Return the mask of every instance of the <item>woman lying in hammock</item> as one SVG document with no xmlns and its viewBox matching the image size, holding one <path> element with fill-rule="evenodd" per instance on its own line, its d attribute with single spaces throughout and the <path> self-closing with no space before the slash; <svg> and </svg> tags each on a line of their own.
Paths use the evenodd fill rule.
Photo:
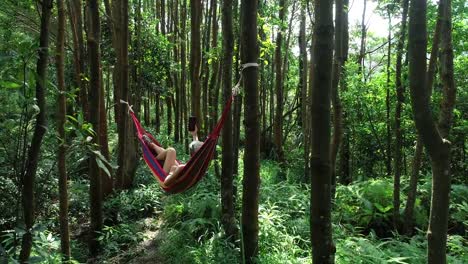
<svg viewBox="0 0 468 264">
<path fill-rule="evenodd" d="M 155 144 L 147 135 L 143 135 L 143 139 L 152 152 L 155 154 L 155 158 L 167 174 L 168 174 L 164 181 L 164 185 L 169 186 L 180 176 L 180 173 L 185 166 L 185 164 L 179 164 L 176 159 L 176 150 L 171 147 L 165 149 Z M 198 140 L 197 132 L 198 130 L 196 124 L 194 130 L 189 132 L 192 134 L 193 140 L 189 147 L 190 151 L 190 155 L 193 155 L 204 143 Z"/>
</svg>

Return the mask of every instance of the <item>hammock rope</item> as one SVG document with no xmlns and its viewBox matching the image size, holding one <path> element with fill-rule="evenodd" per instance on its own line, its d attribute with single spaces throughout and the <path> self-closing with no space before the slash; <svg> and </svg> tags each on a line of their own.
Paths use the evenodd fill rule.
<svg viewBox="0 0 468 264">
<path fill-rule="evenodd" d="M 184 168 L 178 173 L 180 173 L 175 182 L 170 185 L 163 184 L 168 175 L 157 160 L 147 144 L 143 138 L 144 135 L 148 136 L 152 142 L 161 147 L 163 146 L 148 132 L 144 128 L 139 121 L 134 112 L 131 105 L 127 102 L 120 100 L 121 104 L 126 104 L 128 108 L 128 112 L 132 119 L 136 129 L 138 140 L 140 141 L 142 148 L 143 158 L 152 173 L 158 181 L 163 190 L 169 193 L 180 193 L 192 187 L 201 180 L 204 175 L 205 175 L 216 148 L 217 141 L 220 135 L 220 132 L 230 111 L 232 103 L 235 98 L 239 93 L 242 79 L 242 74 L 245 69 L 252 67 L 258 67 L 258 63 L 246 63 L 241 66 L 240 73 L 240 78 L 232 90 L 232 93 L 223 110 L 222 114 L 212 132 L 207 137 L 203 144 L 186 163 Z M 182 164 L 179 160 L 177 164 Z"/>
</svg>

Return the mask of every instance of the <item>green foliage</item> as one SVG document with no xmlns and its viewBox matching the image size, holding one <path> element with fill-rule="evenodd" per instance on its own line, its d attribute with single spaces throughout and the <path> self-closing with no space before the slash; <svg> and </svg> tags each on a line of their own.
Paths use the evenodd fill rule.
<svg viewBox="0 0 468 264">
<path fill-rule="evenodd" d="M 46 229 L 46 227 L 41 225 L 37 225 L 32 228 L 33 240 L 33 245 L 30 259 L 28 263 L 60 263 L 62 258 L 60 251 L 60 239 L 52 232 Z M 0 239 L 0 249 L 4 249 L 8 263 L 19 263 L 16 259 L 19 254 L 22 236 L 25 232 L 23 229 L 17 228 L 16 229 L 7 231 Z M 72 259 L 69 263 L 78 263 Z"/>
<path fill-rule="evenodd" d="M 161 207 L 160 197 L 162 192 L 160 188 L 157 184 L 147 186 L 141 185 L 135 189 L 122 191 L 107 199 L 104 204 L 104 212 L 109 221 L 117 223 L 125 223 L 132 220 L 138 219 L 152 215 Z"/>
<path fill-rule="evenodd" d="M 144 234 L 138 230 L 137 226 L 130 224 L 122 224 L 124 223 L 113 226 L 105 226 L 100 234 L 98 238 L 103 248 L 103 259 L 113 256 L 119 253 L 124 250 L 126 250 L 131 247 L 144 240 Z"/>
<path fill-rule="evenodd" d="M 206 175 L 204 180 L 196 187 L 191 191 L 178 195 L 171 195 L 166 198 L 163 216 L 165 223 L 160 242 L 160 251 L 162 255 L 166 256 L 168 263 L 238 263 L 239 250 L 233 245 L 225 239 L 224 232 L 219 221 L 220 215 L 219 193 L 213 189 L 215 181 L 211 175 Z"/>
<path fill-rule="evenodd" d="M 388 228 L 389 221 L 392 214 L 393 205 L 392 202 L 393 196 L 392 181 L 385 179 L 380 179 L 376 180 L 370 180 L 347 186 L 339 185 L 336 189 L 335 205 L 337 208 L 335 216 L 337 223 L 348 223 L 352 225 L 364 228 L 380 226 L 383 228 Z M 404 195 L 401 200 L 405 200 Z"/>
</svg>

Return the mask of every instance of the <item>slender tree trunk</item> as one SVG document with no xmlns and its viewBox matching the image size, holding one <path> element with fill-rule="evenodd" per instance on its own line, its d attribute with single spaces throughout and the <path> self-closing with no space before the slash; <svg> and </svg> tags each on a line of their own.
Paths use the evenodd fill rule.
<svg viewBox="0 0 468 264">
<path fill-rule="evenodd" d="M 88 0 L 88 11 L 90 24 L 88 30 L 88 41 L 87 39 L 89 54 L 90 76 L 90 108 L 95 113 L 99 113 L 99 108 L 101 92 L 100 49 L 100 28 L 99 5 L 97 0 Z M 93 153 L 90 153 L 90 165 L 89 169 L 90 185 L 90 196 L 91 222 L 89 248 L 91 256 L 97 256 L 100 250 L 98 238 L 99 233 L 102 229 L 102 202 L 101 179 L 101 170 L 100 170 L 96 160 L 97 156 Z M 90 115 L 90 121 L 95 131 L 100 131 L 100 114 Z M 100 143 L 100 137 L 96 135 L 93 139 L 93 143 L 99 145 Z"/>
<path fill-rule="evenodd" d="M 283 81 L 283 76 L 282 61 L 283 29 L 282 24 L 278 30 L 276 39 L 275 60 L 276 73 L 275 80 L 276 104 L 276 109 L 274 125 L 274 136 L 275 150 L 277 158 L 280 162 L 284 162 L 284 157 L 282 141 L 283 136 L 282 134 L 283 128 L 282 123 L 283 125 L 283 88 L 284 90 Z M 284 22 L 286 10 L 286 0 L 279 0 L 279 19 L 281 24 Z"/>
<path fill-rule="evenodd" d="M 108 130 L 106 109 L 105 102 L 105 92 L 102 72 L 102 68 L 100 72 L 101 80 L 101 85 L 100 89 L 101 93 L 99 100 L 100 100 L 99 107 L 99 113 L 100 117 L 99 134 L 100 150 L 102 155 L 108 160 L 111 158 L 109 149 L 108 136 Z M 112 176 L 113 170 L 111 166 L 106 166 L 111 175 L 107 175 L 104 171 L 101 178 L 101 184 L 102 194 L 103 198 L 107 196 L 112 193 L 113 189 L 113 180 Z"/>
<path fill-rule="evenodd" d="M 244 169 L 242 211 L 242 218 L 241 222 L 242 230 L 243 246 L 242 251 L 245 263 L 254 263 L 258 252 L 258 234 L 259 230 L 258 219 L 259 185 L 260 184 L 259 171 L 259 149 L 258 90 L 258 69 L 255 67 L 250 67 L 243 71 L 244 76 L 245 104 L 245 128 L 246 142 L 244 160 Z M 258 1 L 242 0 L 241 3 L 242 14 L 241 21 L 241 45 L 242 63 L 256 63 L 258 59 L 257 26 L 257 13 Z"/>
<path fill-rule="evenodd" d="M 183 130 L 182 130 L 181 126 L 182 122 L 181 111 L 181 86 L 179 77 L 177 72 L 173 74 L 175 81 L 175 120 L 174 128 L 175 128 L 174 135 L 175 133 L 174 139 L 176 143 L 180 142 L 181 138 L 182 138 L 181 134 Z M 175 43 L 173 52 L 175 62 L 180 62 L 179 54 L 180 42 L 180 37 L 176 34 L 174 37 L 174 41 Z M 179 4 L 178 0 L 175 0 L 173 10 L 174 8 L 174 12 L 173 27 L 178 30 L 179 20 Z"/>
<path fill-rule="evenodd" d="M 202 11 L 201 0 L 190 0 L 191 8 L 191 49 L 190 58 L 191 80 L 191 99 L 192 105 L 191 110 L 193 115 L 197 117 L 198 125 L 201 129 L 203 126 L 203 122 L 201 110 L 201 100 L 200 73 L 201 52 L 200 43 L 200 32 Z"/>
<path fill-rule="evenodd" d="M 331 177 L 333 194 L 336 186 L 336 160 L 338 152 L 342 139 L 343 134 L 342 127 L 342 105 L 338 88 L 342 72 L 343 62 L 343 32 L 344 28 L 343 21 L 343 15 L 344 11 L 343 0 L 336 0 L 335 3 L 335 56 L 333 63 L 333 72 L 331 92 L 331 100 L 333 107 L 333 126 L 334 130 L 330 148 L 331 150 Z"/>
<path fill-rule="evenodd" d="M 83 78 L 82 74 L 84 74 L 86 70 L 85 66 L 86 56 L 86 52 L 84 40 L 83 35 L 84 30 L 83 29 L 84 21 L 82 14 L 83 9 L 81 0 L 73 0 L 75 19 L 76 17 L 76 35 L 78 43 L 79 53 L 79 67 L 80 77 L 79 75 L 80 80 L 79 85 L 80 83 L 80 101 L 83 112 L 86 119 L 89 120 L 89 108 L 88 97 L 89 97 L 87 89 L 88 89 L 87 85 Z"/>
<path fill-rule="evenodd" d="M 73 43 L 74 74 L 74 83 L 76 88 L 78 88 L 79 92 L 77 96 L 77 104 L 82 106 L 83 113 L 89 112 L 88 105 L 86 86 L 82 82 L 82 70 L 84 70 L 84 60 L 81 47 L 82 43 L 80 43 L 79 34 L 82 38 L 82 31 L 78 31 L 78 22 L 81 23 L 81 2 L 77 2 L 79 6 L 77 8 L 75 2 L 67 1 L 67 7 L 68 9 L 70 26 Z M 79 29 L 82 30 L 81 26 L 80 24 Z"/>
<path fill-rule="evenodd" d="M 409 55 L 410 61 L 409 65 L 411 96 L 415 122 L 418 133 L 431 159 L 431 165 L 433 173 L 432 186 L 431 209 L 427 234 L 428 240 L 428 263 L 446 263 L 446 246 L 450 185 L 451 176 L 450 171 L 450 142 L 444 138 L 448 135 L 452 119 L 456 93 L 453 76 L 453 53 L 451 37 L 451 4 L 450 0 L 439 2 L 443 7 L 441 28 L 442 36 L 441 76 L 444 94 L 438 127 L 435 122 L 429 105 L 430 93 L 426 86 L 428 80 L 419 77 L 426 73 L 426 48 L 427 44 L 426 13 L 426 0 L 412 0 L 410 7 L 409 40 Z"/>
<path fill-rule="evenodd" d="M 394 176 L 393 201 L 393 217 L 394 225 L 398 226 L 400 222 L 400 183 L 401 171 L 403 162 L 402 157 L 402 141 L 401 118 L 401 114 L 404 102 L 404 97 L 405 87 L 402 81 L 402 59 L 404 50 L 406 34 L 406 28 L 408 8 L 408 4 L 409 0 L 403 0 L 402 5 L 403 10 L 402 15 L 401 27 L 400 34 L 397 46 L 396 56 L 396 79 L 395 83 L 396 89 L 397 100 L 395 112 L 395 151 L 394 168 L 395 172 Z M 410 220 L 406 218 L 405 222 L 410 221 Z M 408 195 L 408 201 L 410 198 Z"/>
<path fill-rule="evenodd" d="M 19 259 L 21 263 L 27 263 L 31 252 L 32 244 L 32 230 L 35 220 L 35 181 L 40 151 L 42 141 L 47 129 L 46 105 L 45 100 L 47 73 L 48 54 L 49 42 L 49 23 L 53 4 L 51 0 L 44 0 L 41 7 L 42 11 L 38 54 L 38 58 L 36 66 L 36 101 L 39 111 L 36 117 L 36 122 L 30 148 L 29 147 L 26 165 L 26 170 L 23 176 L 22 181 L 23 186 L 22 193 L 22 203 L 24 215 L 25 233 L 22 238 L 22 245 Z"/>
<path fill-rule="evenodd" d="M 311 146 L 311 135 L 312 131 L 311 124 L 311 120 L 309 112 L 307 114 L 306 123 L 305 146 L 304 145 L 305 159 L 304 178 L 305 182 L 310 182 L 311 176 L 310 162 Z M 313 85 L 314 75 L 314 67 L 315 69 L 314 60 L 314 52 L 313 52 L 315 45 L 316 39 L 312 38 L 310 49 L 310 57 L 309 61 L 310 61 L 308 72 L 309 76 L 308 91 L 307 103 L 308 107 L 307 106 L 308 111 L 312 111 L 311 110 L 310 106 L 312 98 L 311 99 Z"/>
<path fill-rule="evenodd" d="M 213 17 L 213 10 L 217 7 L 216 1 L 212 0 L 206 2 L 206 13 L 205 24 L 206 32 L 204 35 L 203 43 L 204 51 L 202 57 L 202 69 L 200 75 L 202 82 L 203 95 L 202 102 L 202 115 L 204 119 L 203 123 L 205 126 L 205 131 L 209 131 L 209 111 L 208 107 L 209 103 L 209 89 L 208 91 L 210 76 L 210 69 L 209 56 L 207 55 L 210 51 L 211 47 L 211 42 L 212 25 L 217 23 Z M 214 65 L 212 60 L 211 64 Z"/>
<path fill-rule="evenodd" d="M 66 146 L 66 139 L 64 127 L 66 120 L 66 108 L 64 68 L 64 62 L 65 52 L 64 48 L 65 40 L 65 9 L 63 0 L 57 0 L 58 20 L 58 29 L 56 51 L 57 86 L 59 91 L 58 100 L 57 123 L 57 131 L 59 138 L 59 144 L 57 156 L 58 160 L 59 188 L 59 216 L 60 228 L 61 250 L 64 262 L 70 260 L 70 240 L 68 218 L 68 192 L 67 181 L 66 158 L 67 147 Z"/>
<path fill-rule="evenodd" d="M 347 114 L 346 109 L 343 109 L 342 114 L 342 130 L 343 132 L 341 149 L 339 153 L 340 155 L 340 170 L 341 176 L 340 181 L 344 184 L 348 184 L 352 182 L 352 179 L 350 171 L 350 133 L 349 126 L 347 120 Z M 340 79 L 340 90 L 344 92 L 347 90 L 347 86 L 346 73 L 345 67 L 348 58 L 349 40 L 349 30 L 348 13 L 348 9 L 344 7 L 342 17 L 343 23 L 343 35 L 342 50 L 343 54 L 342 69 L 342 76 Z M 343 6 L 348 7 L 349 5 L 349 0 L 343 0 Z"/>
<path fill-rule="evenodd" d="M 301 5 L 300 18 L 299 47 L 300 51 L 299 63 L 300 71 L 300 77 L 299 88 L 301 92 L 300 101 L 299 99 L 300 105 L 300 115 L 299 113 L 300 121 L 300 125 L 303 130 L 303 135 L 305 135 L 307 112 L 307 101 L 308 103 L 307 96 L 308 96 L 307 91 L 307 71 L 308 67 L 307 54 L 306 24 L 306 3 L 302 1 Z"/>
<path fill-rule="evenodd" d="M 414 208 L 416 199 L 417 185 L 422 159 L 424 145 L 419 135 L 418 134 L 413 160 L 412 169 L 409 188 L 408 193 L 408 197 L 406 205 L 404 212 L 405 219 L 404 226 L 404 230 L 407 235 L 413 231 L 414 221 Z M 438 17 L 435 28 L 434 33 L 432 46 L 430 58 L 426 75 L 427 81 L 426 89 L 428 89 L 429 97 L 432 93 L 435 76 L 435 72 L 439 51 L 441 24 L 442 11 L 442 7 L 443 6 L 439 5 L 438 10 Z"/>
<path fill-rule="evenodd" d="M 209 85 L 208 94 L 209 92 L 208 105 L 208 111 L 209 115 L 208 116 L 209 124 L 205 124 L 210 131 L 214 126 L 217 121 L 218 116 L 217 111 L 218 102 L 216 98 L 216 94 L 219 93 L 219 86 L 217 81 L 218 79 L 220 64 L 216 55 L 216 57 L 212 59 L 212 73 Z M 216 1 L 212 1 L 212 6 L 213 4 L 212 11 L 212 33 L 211 48 L 216 50 L 218 45 L 218 10 Z M 231 21 L 232 19 L 232 0 L 231 2 Z M 231 62 L 232 60 L 232 53 L 231 55 Z M 232 41 L 234 40 L 232 37 Z M 231 66 L 232 68 L 232 61 Z M 232 72 L 231 75 L 232 78 Z"/>
<path fill-rule="evenodd" d="M 235 175 L 239 175 L 238 168 L 239 151 L 240 139 L 240 132 L 241 118 L 242 104 L 243 100 L 235 100 L 233 108 L 233 143 L 234 161 L 233 166 Z M 234 28 L 234 32 L 235 40 L 237 48 L 235 54 L 234 66 L 235 72 L 235 80 L 239 80 L 240 76 L 238 69 L 239 69 L 240 47 L 241 46 L 240 41 L 240 26 Z M 234 25 L 240 25 L 239 4 L 238 0 L 233 0 L 234 14 L 233 13 L 234 21 Z M 236 186 L 234 186 L 234 196 L 237 192 L 236 190 Z"/>
<path fill-rule="evenodd" d="M 225 122 L 222 134 L 223 138 L 222 171 L 221 186 L 222 208 L 222 222 L 227 236 L 233 243 L 236 239 L 238 231 L 235 222 L 234 205 L 233 182 L 233 162 L 232 141 L 232 114 L 230 114 Z M 232 71 L 232 62 L 234 43 L 232 19 L 232 0 L 224 0 L 222 8 L 223 45 L 223 90 L 224 104 L 226 104 L 231 95 Z M 241 100 L 241 97 L 238 97 L 234 100 Z"/>
<path fill-rule="evenodd" d="M 120 122 L 118 126 L 119 135 L 118 148 L 118 167 L 116 175 L 116 180 L 115 184 L 117 189 L 127 189 L 131 187 L 138 163 L 137 164 L 136 144 L 134 135 L 132 122 L 127 113 L 128 109 L 122 105 L 120 108 Z M 119 18 L 119 26 L 118 47 L 117 61 L 119 72 L 119 84 L 121 99 L 128 102 L 130 98 L 129 75 L 129 60 L 128 56 L 129 38 L 129 17 L 128 0 L 123 0 L 118 2 L 116 8 L 119 12 L 121 16 Z"/>
<path fill-rule="evenodd" d="M 315 0 L 314 16 L 316 19 L 314 27 L 314 34 L 315 44 L 313 50 L 313 66 L 314 76 L 318 77 L 312 79 L 311 108 L 311 124 L 312 128 L 311 141 L 311 157 L 310 161 L 311 177 L 311 201 L 310 212 L 311 236 L 313 259 L 313 263 L 334 263 L 334 256 L 335 248 L 332 238 L 331 213 L 331 173 L 330 150 L 330 93 L 332 81 L 333 31 L 333 22 L 332 1 L 324 0 Z"/>
<path fill-rule="evenodd" d="M 185 133 L 187 125 L 187 121 L 188 117 L 187 118 L 188 107 L 186 97 L 187 99 L 187 90 L 186 85 L 187 81 L 186 66 L 186 26 L 187 11 L 186 4 L 187 1 L 182 1 L 181 18 L 180 20 L 181 24 L 181 82 L 181 97 L 185 100 L 182 100 L 181 110 L 182 114 L 181 113 L 182 123 L 182 135 L 185 140 L 186 151 L 188 151 L 188 137 L 185 136 Z"/>
<path fill-rule="evenodd" d="M 366 49 L 366 41 L 367 31 L 365 18 L 367 5 L 367 0 L 363 0 L 363 9 L 361 23 L 361 32 L 360 49 L 358 58 L 359 72 L 362 73 L 365 67 L 364 66 L 364 60 Z"/>
<path fill-rule="evenodd" d="M 387 176 L 391 176 L 391 163 L 392 159 L 391 150 L 391 131 L 390 108 L 391 107 L 390 100 L 390 83 L 391 71 L 390 67 L 391 63 L 391 42 L 392 38 L 391 31 L 391 17 L 390 10 L 387 6 L 388 22 L 388 39 L 387 60 L 387 64 L 386 95 L 386 126 L 387 134 L 386 139 L 387 143 L 386 150 L 386 168 Z M 397 208 L 394 208 L 394 212 L 399 212 L 399 203 Z M 399 182 L 394 181 L 398 184 L 397 189 L 398 187 L 398 194 L 399 194 Z M 396 192 L 397 190 L 393 190 Z"/>
</svg>

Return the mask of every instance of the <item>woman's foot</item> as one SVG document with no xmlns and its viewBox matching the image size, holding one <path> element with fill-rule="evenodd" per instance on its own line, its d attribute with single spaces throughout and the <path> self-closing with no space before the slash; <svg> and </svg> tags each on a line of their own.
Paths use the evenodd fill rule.
<svg viewBox="0 0 468 264">
<path fill-rule="evenodd" d="M 147 144 L 153 143 L 151 139 L 146 134 L 142 136 L 143 141 Z"/>
</svg>

